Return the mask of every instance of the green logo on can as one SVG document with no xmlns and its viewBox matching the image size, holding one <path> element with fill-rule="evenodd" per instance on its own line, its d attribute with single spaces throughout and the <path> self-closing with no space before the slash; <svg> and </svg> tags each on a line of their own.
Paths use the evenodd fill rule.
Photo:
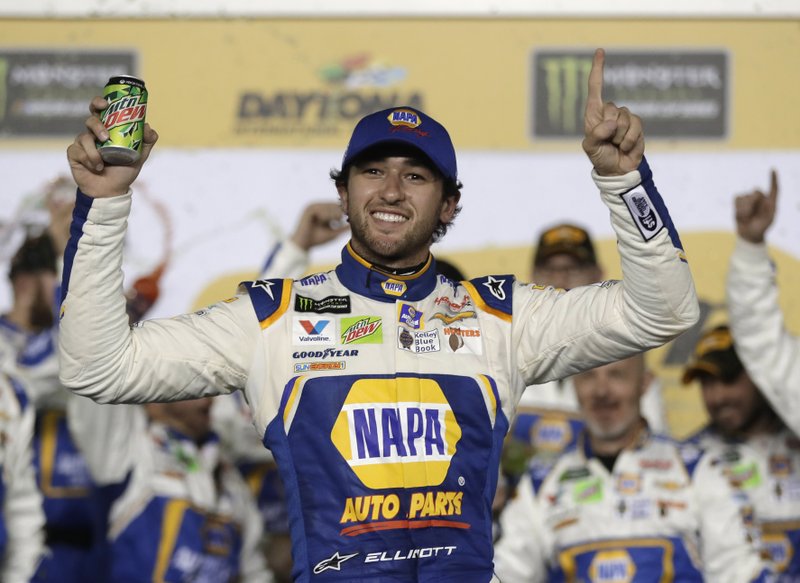
<svg viewBox="0 0 800 583">
<path fill-rule="evenodd" d="M 111 78 L 105 87 L 103 96 L 110 104 L 101 114 L 101 119 L 109 135 L 109 139 L 97 145 L 103 159 L 107 164 L 126 165 L 135 163 L 141 155 L 144 128 L 148 98 L 148 93 L 142 80 L 129 76 L 119 76 Z"/>
</svg>

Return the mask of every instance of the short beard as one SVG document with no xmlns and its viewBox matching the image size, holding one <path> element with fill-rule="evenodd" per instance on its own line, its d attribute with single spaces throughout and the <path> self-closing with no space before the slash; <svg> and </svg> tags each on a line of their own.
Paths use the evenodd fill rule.
<svg viewBox="0 0 800 583">
<path fill-rule="evenodd" d="M 433 234 L 438 225 L 438 217 L 434 216 L 428 224 L 418 224 L 406 237 L 399 241 L 387 242 L 370 234 L 367 225 L 367 218 L 366 214 L 359 217 L 348 217 L 351 229 L 352 238 L 359 243 L 362 248 L 374 256 L 364 258 L 373 262 L 387 264 L 395 261 L 402 260 L 422 247 L 429 246 L 433 243 Z"/>
</svg>

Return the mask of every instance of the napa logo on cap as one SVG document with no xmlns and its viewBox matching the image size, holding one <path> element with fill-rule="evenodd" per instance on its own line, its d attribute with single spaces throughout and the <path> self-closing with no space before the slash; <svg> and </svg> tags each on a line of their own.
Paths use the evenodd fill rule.
<svg viewBox="0 0 800 583">
<path fill-rule="evenodd" d="M 366 487 L 373 489 L 437 486 L 444 481 L 462 433 L 454 414 L 440 386 L 434 380 L 414 378 L 390 378 L 386 379 L 360 379 L 353 384 L 331 431 L 332 442 L 356 475 Z"/>
<path fill-rule="evenodd" d="M 599 551 L 594 557 L 589 567 L 589 574 L 591 581 L 609 583 L 628 583 L 633 580 L 636 570 L 635 564 L 626 550 L 621 549 L 617 550 Z"/>
<path fill-rule="evenodd" d="M 571 442 L 573 435 L 572 429 L 568 420 L 563 417 L 547 416 L 541 416 L 532 426 L 530 432 L 530 443 L 544 453 L 560 453 Z"/>
<path fill-rule="evenodd" d="M 422 121 L 418 113 L 409 109 L 398 109 L 391 111 L 387 118 L 391 125 L 396 126 L 402 126 L 412 128 L 416 128 L 421 125 Z"/>
</svg>

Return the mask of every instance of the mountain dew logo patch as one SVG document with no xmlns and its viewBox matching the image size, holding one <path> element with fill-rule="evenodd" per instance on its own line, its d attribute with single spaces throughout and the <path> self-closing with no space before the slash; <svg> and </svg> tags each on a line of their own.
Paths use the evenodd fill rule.
<svg viewBox="0 0 800 583">
<path fill-rule="evenodd" d="M 382 331 L 382 320 L 380 317 L 368 316 L 358 316 L 342 318 L 340 339 L 342 344 L 379 344 L 383 342 Z"/>
<path fill-rule="evenodd" d="M 444 481 L 462 433 L 454 414 L 440 386 L 432 379 L 398 378 L 394 379 L 360 379 L 353 384 L 331 431 L 331 437 L 333 444 L 364 485 L 371 489 L 423 487 L 440 485 Z"/>
</svg>

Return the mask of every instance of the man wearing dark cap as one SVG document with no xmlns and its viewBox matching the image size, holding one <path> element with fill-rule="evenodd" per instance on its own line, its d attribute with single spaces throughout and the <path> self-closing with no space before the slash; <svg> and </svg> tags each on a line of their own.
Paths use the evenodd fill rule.
<svg viewBox="0 0 800 583">
<path fill-rule="evenodd" d="M 507 441 L 504 471 L 511 487 L 524 469 L 537 484 L 543 480 L 560 454 L 575 443 L 584 424 L 571 377 L 539 385 L 531 385 L 523 392 Z M 535 250 L 531 276 L 534 283 L 567 290 L 600 282 L 604 278 L 603 270 L 598 261 L 594 244 L 587 230 L 575 224 L 563 223 L 545 229 L 540 236 Z M 666 433 L 667 428 L 659 380 L 648 370 L 646 390 L 641 400 L 641 411 L 648 424 L 649 430 L 657 434 Z M 522 466 L 520 457 L 527 458 L 527 468 Z"/>
<path fill-rule="evenodd" d="M 715 463 L 724 467 L 729 479 L 743 497 L 742 510 L 753 522 L 753 538 L 760 536 L 760 545 L 773 561 L 775 570 L 780 574 L 776 581 L 796 581 L 800 575 L 800 486 L 800 440 L 786 428 L 759 390 L 740 361 L 728 326 L 720 326 L 706 332 L 699 340 L 693 357 L 684 373 L 683 382 L 699 381 L 704 403 L 710 419 L 709 424 L 687 440 L 709 451 L 715 458 Z"/>
<path fill-rule="evenodd" d="M 561 377 L 664 343 L 692 325 L 698 317 L 697 299 L 678 237 L 644 158 L 640 118 L 601 99 L 603 51 L 598 50 L 590 73 L 583 146 L 594 166 L 594 177 L 611 212 L 622 258 L 624 281 L 565 292 L 514 282 L 512 275 L 490 275 L 459 284 L 438 276 L 429 247 L 446 231 L 458 211 L 460 194 L 455 151 L 446 128 L 425 113 L 409 107 L 392 108 L 367 115 L 355 127 L 340 170 L 332 175 L 352 230 L 337 269 L 298 280 L 264 279 L 243 284 L 240 294 L 196 313 L 129 328 L 122 298 L 121 245 L 131 201 L 130 187 L 158 137 L 146 126 L 142 158 L 133 167 L 105 166 L 94 143 L 108 134 L 97 114 L 107 103 L 96 98 L 87 128 L 67 150 L 79 194 L 65 269 L 65 296 L 61 323 L 62 379 L 75 392 L 102 402 L 172 401 L 244 390 L 259 434 L 275 456 L 287 493 L 296 581 L 486 582 L 493 580 L 491 509 L 502 442 L 524 386 Z"/>
<path fill-rule="evenodd" d="M 539 238 L 534 257 L 532 276 L 534 282 L 559 288 L 568 289 L 601 281 L 603 274 L 597 260 L 594 246 L 589 234 L 585 229 L 576 225 L 564 223 L 549 228 L 543 232 Z"/>
</svg>

